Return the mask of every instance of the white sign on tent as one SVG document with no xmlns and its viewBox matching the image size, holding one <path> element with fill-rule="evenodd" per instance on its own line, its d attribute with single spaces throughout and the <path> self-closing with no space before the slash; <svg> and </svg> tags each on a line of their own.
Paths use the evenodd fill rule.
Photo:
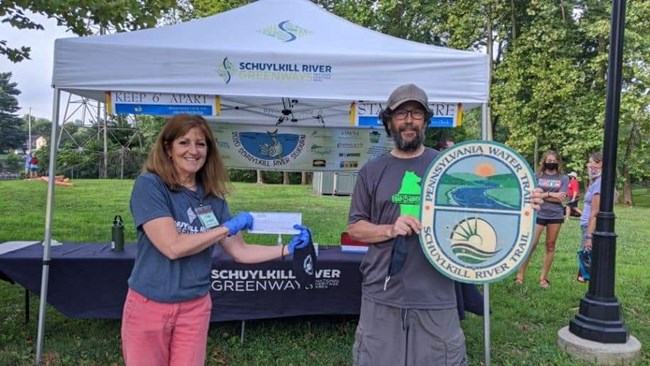
<svg viewBox="0 0 650 366">
<path fill-rule="evenodd" d="M 463 115 L 463 107 L 462 103 L 429 103 L 429 106 L 433 113 L 430 122 L 429 127 L 434 128 L 452 128 L 462 125 Z M 379 115 L 383 106 L 379 103 L 372 103 L 358 102 L 353 104 L 352 110 L 354 114 L 352 118 L 354 125 L 364 127 L 375 127 L 384 128 Z"/>
<path fill-rule="evenodd" d="M 162 93 L 140 92 L 130 92 L 112 91 L 106 93 L 106 105 L 109 113 L 118 115 L 129 114 L 160 115 L 168 116 L 179 114 L 193 114 L 205 116 L 213 116 L 219 114 L 219 98 L 215 96 L 184 93 Z"/>
</svg>

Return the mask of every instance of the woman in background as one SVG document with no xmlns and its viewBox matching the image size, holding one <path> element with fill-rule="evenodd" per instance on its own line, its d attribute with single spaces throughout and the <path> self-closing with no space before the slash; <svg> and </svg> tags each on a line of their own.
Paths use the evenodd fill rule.
<svg viewBox="0 0 650 366">
<path fill-rule="evenodd" d="M 546 250 L 544 256 L 543 267 L 540 275 L 539 284 L 542 288 L 547 288 L 551 285 L 548 280 L 548 276 L 554 257 L 556 242 L 561 226 L 564 221 L 564 211 L 563 202 L 566 197 L 569 183 L 569 178 L 563 174 L 563 170 L 561 160 L 558 154 L 552 150 L 548 150 L 543 155 L 536 174 L 537 182 L 537 186 L 543 190 L 542 196 L 543 202 L 537 214 L 535 235 L 531 253 L 519 269 L 515 282 L 519 285 L 523 284 L 526 271 L 533 253 L 538 245 L 542 233 L 546 227 Z"/>
<path fill-rule="evenodd" d="M 579 185 L 576 172 L 571 172 L 566 175 L 570 178 L 567 195 L 567 203 L 565 207 L 565 221 L 569 220 L 571 216 L 575 216 L 580 217 L 583 212 L 577 207 L 578 203 L 579 193 Z"/>
<path fill-rule="evenodd" d="M 584 206 L 580 220 L 582 235 L 580 250 L 584 248 L 590 251 L 592 248 L 592 235 L 596 226 L 596 219 L 599 212 L 600 204 L 601 181 L 602 167 L 602 152 L 593 152 L 589 157 L 587 165 L 588 175 L 589 173 L 590 184 L 585 194 L 584 202 Z M 586 282 L 579 272 L 577 277 L 577 281 L 582 283 Z"/>
</svg>

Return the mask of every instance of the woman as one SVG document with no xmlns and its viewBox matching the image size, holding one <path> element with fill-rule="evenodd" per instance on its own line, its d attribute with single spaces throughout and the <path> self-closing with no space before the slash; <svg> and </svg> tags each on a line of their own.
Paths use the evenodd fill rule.
<svg viewBox="0 0 650 366">
<path fill-rule="evenodd" d="M 301 226 L 301 233 L 293 237 L 288 247 L 247 245 L 238 231 L 252 227 L 253 217 L 244 211 L 233 217 L 223 196 L 228 192 L 229 184 L 227 171 L 218 151 L 212 131 L 204 118 L 192 115 L 179 115 L 170 119 L 162 129 L 144 167 L 144 172 L 135 180 L 130 205 L 137 231 L 138 247 L 135 264 L 128 282 L 129 288 L 123 312 L 121 333 L 124 359 L 127 365 L 204 365 L 208 331 L 212 305 L 209 293 L 213 245 L 218 244 L 238 262 L 253 263 L 276 259 L 307 245 L 310 232 Z"/>
<path fill-rule="evenodd" d="M 576 172 L 571 172 L 566 175 L 570 178 L 567 194 L 567 203 L 565 207 L 565 221 L 569 220 L 571 216 L 575 216 L 580 217 L 582 213 L 580 209 L 577 208 L 578 203 L 579 193 L 579 185 Z"/>
<path fill-rule="evenodd" d="M 551 285 L 548 279 L 548 274 L 553 263 L 556 242 L 561 226 L 564 221 L 564 211 L 563 202 L 566 197 L 569 182 L 569 178 L 564 174 L 560 157 L 554 150 L 548 150 L 543 155 L 536 175 L 537 179 L 537 186 L 543 190 L 542 197 L 544 201 L 541 206 L 537 214 L 535 235 L 531 253 L 524 263 L 519 269 L 516 279 L 516 284 L 522 284 L 524 280 L 526 270 L 529 264 L 532 254 L 535 250 L 539 242 L 542 233 L 546 227 L 546 248 L 539 284 L 543 288 L 547 288 Z"/>
<path fill-rule="evenodd" d="M 593 152 L 589 157 L 587 165 L 588 175 L 589 173 L 590 184 L 585 194 L 584 202 L 584 206 L 580 220 L 582 235 L 580 250 L 584 248 L 588 250 L 592 250 L 592 235 L 596 226 L 596 218 L 599 212 L 600 204 L 601 181 L 602 165 L 602 152 Z M 577 281 L 582 283 L 586 282 L 579 272 L 577 277 Z"/>
<path fill-rule="evenodd" d="M 39 160 L 36 155 L 36 154 L 32 152 L 31 154 L 30 165 L 30 175 L 31 179 L 38 178 Z"/>
</svg>

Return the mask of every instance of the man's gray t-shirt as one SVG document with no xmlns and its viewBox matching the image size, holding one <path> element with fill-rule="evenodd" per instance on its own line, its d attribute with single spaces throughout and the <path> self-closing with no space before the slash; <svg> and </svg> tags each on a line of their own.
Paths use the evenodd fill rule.
<svg viewBox="0 0 650 366">
<path fill-rule="evenodd" d="M 202 186 L 195 192 L 183 187 L 179 192 L 171 191 L 157 175 L 150 173 L 143 173 L 135 180 L 130 205 L 137 232 L 138 244 L 134 267 L 128 282 L 129 287 L 147 298 L 160 302 L 168 303 L 185 301 L 195 299 L 207 294 L 210 288 L 210 276 L 213 246 L 193 255 L 174 260 L 170 260 L 158 250 L 145 234 L 142 225 L 156 218 L 167 217 L 174 219 L 178 233 L 197 233 L 207 231 L 196 214 L 195 208 L 201 205 L 205 206 L 209 205 L 220 224 L 230 219 L 231 215 L 226 201 L 220 198 L 209 196 L 204 198 Z"/>
<path fill-rule="evenodd" d="M 567 175 L 561 174 L 549 175 L 542 172 L 537 177 L 537 183 L 538 187 L 543 189 L 544 192 L 562 192 L 567 193 L 570 179 Z M 541 205 L 540 209 L 537 214 L 537 218 L 544 219 L 551 219 L 564 220 L 565 216 L 565 212 L 563 204 L 560 202 L 555 202 L 545 201 Z"/>
<path fill-rule="evenodd" d="M 424 309 L 445 309 L 457 307 L 453 281 L 439 273 L 429 262 L 422 251 L 417 234 L 406 237 L 408 252 L 407 259 L 401 271 L 392 277 L 384 292 L 384 281 L 389 265 L 393 243 L 392 239 L 388 241 L 369 245 L 369 249 L 361 264 L 361 270 L 363 275 L 362 292 L 364 296 L 377 303 L 401 308 Z M 409 159 L 400 159 L 389 154 L 385 154 L 366 163 L 359 172 L 356 184 L 353 192 L 348 222 L 353 223 L 363 219 L 374 224 L 393 224 L 401 214 L 409 214 L 419 218 L 419 210 L 422 178 L 426 173 L 428 167 L 437 154 L 435 150 L 426 148 L 424 153 L 418 157 Z"/>
</svg>

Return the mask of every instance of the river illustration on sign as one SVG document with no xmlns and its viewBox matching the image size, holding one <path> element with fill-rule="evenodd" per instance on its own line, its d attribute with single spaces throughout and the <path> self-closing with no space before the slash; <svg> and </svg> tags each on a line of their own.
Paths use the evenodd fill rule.
<svg viewBox="0 0 650 366">
<path fill-rule="evenodd" d="M 277 128 L 276 130 L 263 132 L 232 132 L 233 142 L 239 153 L 245 158 L 256 165 L 268 167 L 274 167 L 283 166 L 288 164 L 299 156 L 305 147 L 305 135 L 289 133 L 279 133 Z"/>
<path fill-rule="evenodd" d="M 495 281 L 513 272 L 529 254 L 532 244 L 535 215 L 531 202 L 535 179 L 531 168 L 519 154 L 505 145 L 493 142 L 482 141 L 458 144 L 438 155 L 429 167 L 426 175 L 422 180 L 420 215 L 422 226 L 420 241 L 423 250 L 430 263 L 446 276 L 458 281 L 470 283 L 482 283 Z"/>
</svg>

